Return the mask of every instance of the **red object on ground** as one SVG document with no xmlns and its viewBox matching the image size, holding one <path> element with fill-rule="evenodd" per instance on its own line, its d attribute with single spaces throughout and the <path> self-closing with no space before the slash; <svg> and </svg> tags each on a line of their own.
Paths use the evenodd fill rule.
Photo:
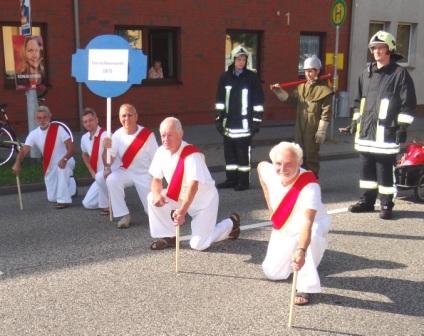
<svg viewBox="0 0 424 336">
<path fill-rule="evenodd" d="M 402 157 L 399 163 L 400 166 L 417 165 L 424 164 L 424 144 L 418 143 L 409 143 L 406 148 L 405 153 Z"/>
</svg>

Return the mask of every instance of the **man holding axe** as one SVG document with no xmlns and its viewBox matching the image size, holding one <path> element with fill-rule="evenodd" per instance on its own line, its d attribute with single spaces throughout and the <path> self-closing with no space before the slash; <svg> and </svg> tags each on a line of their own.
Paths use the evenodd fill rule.
<svg viewBox="0 0 424 336">
<path fill-rule="evenodd" d="M 290 96 L 283 88 L 288 87 L 281 84 L 275 84 L 271 85 L 271 89 L 276 95 L 278 99 L 284 102 L 293 103 L 297 104 L 295 131 L 295 137 L 294 141 L 302 147 L 304 155 L 304 161 L 303 165 L 305 169 L 312 170 L 318 179 L 320 165 L 319 160 L 319 155 L 320 145 L 324 143 L 328 126 L 331 119 L 331 98 L 332 92 L 325 82 L 318 78 L 321 67 L 321 61 L 314 55 L 304 60 L 304 68 L 306 81 L 296 86 Z"/>
<path fill-rule="evenodd" d="M 265 161 L 258 164 L 258 174 L 268 208 L 272 213 L 273 228 L 265 259 L 262 265 L 265 276 L 271 280 L 278 280 L 287 279 L 293 271 L 298 272 L 297 292 L 294 303 L 298 305 L 304 305 L 310 303 L 310 293 L 317 293 L 321 291 L 319 275 L 317 269 L 327 246 L 326 236 L 330 228 L 330 219 L 322 203 L 320 186 L 313 173 L 301 168 L 303 152 L 298 144 L 286 142 L 282 142 L 272 148 L 270 152 L 271 163 Z"/>
</svg>

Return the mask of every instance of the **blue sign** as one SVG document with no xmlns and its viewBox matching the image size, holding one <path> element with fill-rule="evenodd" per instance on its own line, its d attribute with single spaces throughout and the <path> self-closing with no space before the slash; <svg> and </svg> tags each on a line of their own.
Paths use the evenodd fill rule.
<svg viewBox="0 0 424 336">
<path fill-rule="evenodd" d="M 72 55 L 72 76 L 76 78 L 76 81 L 85 83 L 91 92 L 102 97 L 115 97 L 123 94 L 130 88 L 132 84 L 140 84 L 142 80 L 146 78 L 147 62 L 147 57 L 139 50 L 131 47 L 125 39 L 117 35 L 100 35 L 91 40 L 85 49 L 78 49 L 76 53 Z"/>
</svg>

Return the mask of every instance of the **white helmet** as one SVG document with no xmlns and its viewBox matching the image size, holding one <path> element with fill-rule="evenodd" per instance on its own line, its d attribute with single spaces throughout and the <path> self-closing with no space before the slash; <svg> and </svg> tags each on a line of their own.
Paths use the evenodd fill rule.
<svg viewBox="0 0 424 336">
<path fill-rule="evenodd" d="M 312 55 L 312 56 L 305 59 L 304 64 L 304 70 L 311 69 L 315 69 L 319 71 L 321 69 L 322 65 L 320 60 L 316 55 Z"/>
<path fill-rule="evenodd" d="M 240 45 L 241 46 L 236 47 L 232 50 L 231 55 L 232 59 L 233 59 L 242 55 L 245 55 L 246 57 L 247 58 L 249 54 L 247 50 L 244 46 Z"/>
</svg>

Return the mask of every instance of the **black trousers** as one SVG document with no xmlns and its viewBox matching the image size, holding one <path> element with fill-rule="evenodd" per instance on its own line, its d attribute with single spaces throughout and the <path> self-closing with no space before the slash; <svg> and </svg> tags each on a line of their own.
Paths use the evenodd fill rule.
<svg viewBox="0 0 424 336">
<path fill-rule="evenodd" d="M 224 155 L 226 163 L 226 174 L 227 180 L 244 186 L 249 186 L 250 182 L 250 157 L 251 141 L 251 137 L 237 138 L 231 138 L 224 136 Z"/>
<path fill-rule="evenodd" d="M 394 180 L 393 169 L 396 159 L 396 154 L 384 154 L 364 153 L 360 153 L 361 168 L 360 179 L 360 187 L 365 190 L 361 197 L 361 201 L 367 204 L 374 204 L 378 194 L 382 205 L 387 205 L 391 207 L 393 206 L 393 202 L 392 202 L 395 190 L 394 185 Z"/>
</svg>

